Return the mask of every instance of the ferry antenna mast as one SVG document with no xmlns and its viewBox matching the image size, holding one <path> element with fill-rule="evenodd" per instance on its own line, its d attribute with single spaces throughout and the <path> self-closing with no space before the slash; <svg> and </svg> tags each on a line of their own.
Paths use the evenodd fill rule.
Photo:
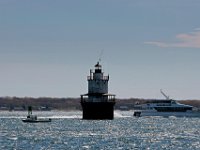
<svg viewBox="0 0 200 150">
<path fill-rule="evenodd" d="M 162 90 L 161 88 L 160 90 L 161 94 L 168 100 L 170 99 L 169 96 L 166 95 Z"/>
</svg>

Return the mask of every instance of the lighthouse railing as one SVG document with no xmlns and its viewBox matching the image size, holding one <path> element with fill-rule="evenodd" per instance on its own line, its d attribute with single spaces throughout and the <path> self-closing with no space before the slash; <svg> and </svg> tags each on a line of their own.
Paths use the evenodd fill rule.
<svg viewBox="0 0 200 150">
<path fill-rule="evenodd" d="M 115 95 L 111 95 L 110 93 L 109 95 L 105 94 L 107 95 L 102 95 L 102 97 L 89 97 L 89 95 L 81 95 L 81 102 L 115 102 Z"/>
<path fill-rule="evenodd" d="M 115 102 L 115 95 L 105 95 L 101 97 L 90 97 L 87 95 L 81 95 L 81 102 Z"/>
<path fill-rule="evenodd" d="M 87 76 L 87 80 L 94 80 L 94 76 Z M 109 80 L 109 76 L 103 76 L 102 80 Z"/>
<path fill-rule="evenodd" d="M 87 76 L 87 80 L 93 80 L 93 76 Z"/>
</svg>

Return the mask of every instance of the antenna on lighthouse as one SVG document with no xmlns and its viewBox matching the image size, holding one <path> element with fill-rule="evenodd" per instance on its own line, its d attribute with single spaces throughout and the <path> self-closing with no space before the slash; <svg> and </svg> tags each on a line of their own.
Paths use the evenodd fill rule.
<svg viewBox="0 0 200 150">
<path fill-rule="evenodd" d="M 98 62 L 100 63 L 101 61 L 104 50 L 105 49 L 102 49 L 99 56 Z"/>
</svg>

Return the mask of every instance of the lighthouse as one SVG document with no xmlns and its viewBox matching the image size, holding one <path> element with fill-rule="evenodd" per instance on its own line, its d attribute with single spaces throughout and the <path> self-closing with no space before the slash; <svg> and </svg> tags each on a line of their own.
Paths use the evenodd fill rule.
<svg viewBox="0 0 200 150">
<path fill-rule="evenodd" d="M 114 111 L 115 99 L 115 95 L 113 94 L 109 94 L 108 92 L 108 88 L 109 74 L 108 76 L 104 76 L 104 74 L 102 71 L 102 67 L 98 61 L 97 64 L 93 67 L 95 67 L 95 70 L 90 70 L 90 74 L 87 78 L 88 82 L 88 93 L 86 94 L 81 95 L 81 104 L 83 112 L 83 119 L 102 119 L 100 120 L 107 119 L 113 119 L 114 117 Z"/>
</svg>

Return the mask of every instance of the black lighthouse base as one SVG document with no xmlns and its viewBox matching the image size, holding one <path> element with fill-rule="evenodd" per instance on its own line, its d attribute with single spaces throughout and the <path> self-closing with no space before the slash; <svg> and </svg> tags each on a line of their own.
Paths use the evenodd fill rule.
<svg viewBox="0 0 200 150">
<path fill-rule="evenodd" d="M 115 102 L 90 102 L 82 101 L 81 104 L 83 111 L 83 119 L 98 120 L 110 120 L 114 119 L 114 108 Z"/>
</svg>

